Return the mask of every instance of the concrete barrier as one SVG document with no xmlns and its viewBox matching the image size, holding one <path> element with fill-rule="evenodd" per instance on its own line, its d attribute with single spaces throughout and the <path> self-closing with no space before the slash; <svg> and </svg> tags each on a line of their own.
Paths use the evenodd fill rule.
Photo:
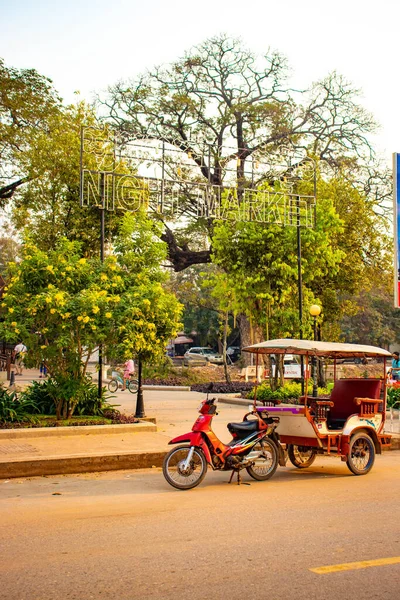
<svg viewBox="0 0 400 600">
<path fill-rule="evenodd" d="M 144 469 L 144 468 L 161 467 L 166 452 L 157 452 L 135 453 L 126 452 L 124 453 L 74 456 L 42 458 L 37 458 L 28 460 L 12 461 L 4 463 L 0 463 L 0 479 L 5 479 L 21 477 L 28 477 L 50 475 L 71 474 L 117 470 Z"/>
<path fill-rule="evenodd" d="M 74 426 L 68 426 L 35 428 L 7 429 L 0 430 L 0 440 L 9 439 L 19 439 L 23 438 L 27 439 L 38 437 L 49 437 L 81 435 L 93 435 L 112 434 L 131 433 L 156 432 L 157 428 L 156 424 L 152 422 L 141 421 L 140 423 L 113 425 Z"/>
</svg>

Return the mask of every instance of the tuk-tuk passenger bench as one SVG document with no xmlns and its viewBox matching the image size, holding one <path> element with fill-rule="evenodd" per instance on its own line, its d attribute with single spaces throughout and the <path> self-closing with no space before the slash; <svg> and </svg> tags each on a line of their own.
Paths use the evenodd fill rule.
<svg viewBox="0 0 400 600">
<path fill-rule="evenodd" d="M 337 380 L 335 383 L 329 399 L 330 405 L 327 416 L 327 425 L 328 429 L 342 429 L 348 418 L 353 414 L 357 414 L 361 416 L 373 415 L 383 410 L 379 410 L 382 401 L 380 397 L 381 393 L 382 380 L 378 379 L 365 379 L 345 379 Z"/>
</svg>

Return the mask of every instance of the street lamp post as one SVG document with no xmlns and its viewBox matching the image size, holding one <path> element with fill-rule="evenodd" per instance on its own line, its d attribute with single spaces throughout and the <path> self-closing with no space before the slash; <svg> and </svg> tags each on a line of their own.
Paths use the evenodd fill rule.
<svg viewBox="0 0 400 600">
<path fill-rule="evenodd" d="M 321 307 L 318 305 L 312 305 L 309 310 L 310 314 L 313 318 L 314 337 L 314 341 L 317 341 L 317 318 L 321 312 Z M 312 360 L 312 367 L 313 389 L 313 397 L 316 398 L 318 394 L 317 375 L 317 358 L 315 355 Z"/>
</svg>

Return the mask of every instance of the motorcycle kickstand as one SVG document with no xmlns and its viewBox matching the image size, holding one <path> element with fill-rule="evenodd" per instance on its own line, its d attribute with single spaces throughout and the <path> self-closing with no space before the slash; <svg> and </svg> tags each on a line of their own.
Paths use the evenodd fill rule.
<svg viewBox="0 0 400 600">
<path fill-rule="evenodd" d="M 240 473 L 240 471 L 238 470 L 233 469 L 231 475 L 230 479 L 228 483 L 230 484 L 236 471 L 237 475 L 237 485 L 251 485 L 251 484 L 247 482 L 243 482 Z"/>
</svg>

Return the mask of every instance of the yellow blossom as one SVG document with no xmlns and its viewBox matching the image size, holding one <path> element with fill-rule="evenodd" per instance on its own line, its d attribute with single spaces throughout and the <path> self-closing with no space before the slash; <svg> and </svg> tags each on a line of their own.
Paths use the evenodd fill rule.
<svg viewBox="0 0 400 600">
<path fill-rule="evenodd" d="M 98 328 L 94 325 L 92 325 L 91 328 L 93 331 L 97 329 Z"/>
<path fill-rule="evenodd" d="M 13 321 L 11 324 L 12 327 L 16 327 L 17 326 L 17 322 Z"/>
<path fill-rule="evenodd" d="M 72 271 L 72 267 L 71 266 L 67 266 L 65 270 L 69 272 Z"/>
<path fill-rule="evenodd" d="M 105 316 L 108 318 L 112 318 L 112 313 L 108 312 L 104 314 L 106 315 Z"/>
<path fill-rule="evenodd" d="M 66 317 L 64 318 L 68 318 L 72 315 L 70 314 L 72 313 L 66 312 L 64 316 Z"/>
<path fill-rule="evenodd" d="M 81 258 L 78 262 L 80 264 L 85 264 L 87 262 L 85 258 Z"/>
<path fill-rule="evenodd" d="M 14 312 L 14 308 L 10 307 L 9 307 L 8 311 L 9 313 L 13 313 Z"/>
<path fill-rule="evenodd" d="M 52 302 L 52 298 L 48 296 L 47 296 L 45 300 L 46 300 L 46 303 L 50 303 Z"/>
<path fill-rule="evenodd" d="M 43 328 L 42 331 L 42 333 L 44 333 L 48 332 L 48 328 Z"/>
<path fill-rule="evenodd" d="M 86 323 L 91 319 L 87 316 L 86 315 L 83 319 L 83 322 Z"/>
<path fill-rule="evenodd" d="M 54 270 L 53 264 L 52 266 L 51 264 L 47 266 L 46 269 L 51 272 L 55 271 Z"/>
<path fill-rule="evenodd" d="M 92 309 L 92 312 L 95 314 L 97 314 L 99 311 L 100 310 L 98 306 L 94 306 Z"/>
<path fill-rule="evenodd" d="M 14 331 L 17 335 L 18 333 L 19 335 L 20 331 L 19 329 L 15 329 Z"/>
<path fill-rule="evenodd" d="M 45 349 L 48 347 L 45 345 L 41 345 L 40 349 L 41 347 L 41 349 Z"/>
<path fill-rule="evenodd" d="M 107 295 L 107 291 L 103 290 L 99 292 L 99 296 L 105 296 Z"/>
<path fill-rule="evenodd" d="M 56 310 L 53 308 L 51 308 L 50 311 L 51 314 L 55 314 Z"/>
<path fill-rule="evenodd" d="M 119 303 L 121 300 L 122 299 L 118 296 L 116 296 L 112 299 L 114 303 Z"/>
<path fill-rule="evenodd" d="M 63 294 L 61 292 L 57 292 L 59 293 L 55 294 L 55 296 L 54 296 L 57 301 L 59 301 L 63 299 Z"/>
<path fill-rule="evenodd" d="M 107 275 L 103 273 L 100 278 L 102 281 L 107 281 L 108 279 Z"/>
<path fill-rule="evenodd" d="M 82 316 L 78 316 L 77 319 L 78 321 L 82 321 L 83 319 L 83 317 Z"/>
</svg>

